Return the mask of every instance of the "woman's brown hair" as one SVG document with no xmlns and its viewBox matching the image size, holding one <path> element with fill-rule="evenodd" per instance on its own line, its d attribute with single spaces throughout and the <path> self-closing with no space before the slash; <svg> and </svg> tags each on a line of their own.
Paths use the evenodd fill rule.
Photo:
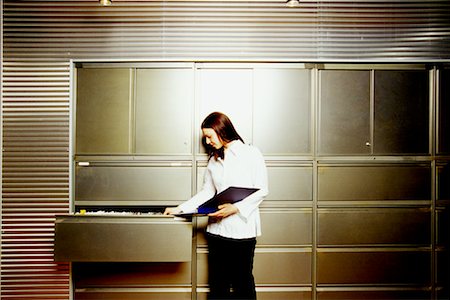
<svg viewBox="0 0 450 300">
<path fill-rule="evenodd" d="M 210 128 L 214 130 L 219 137 L 224 143 L 228 143 L 235 140 L 239 140 L 245 143 L 241 137 L 237 132 L 231 121 L 225 114 L 218 112 L 213 112 L 207 116 L 204 120 L 201 125 L 201 129 Z M 202 142 L 205 147 L 210 158 L 213 157 L 216 159 L 220 158 L 224 159 L 224 147 L 217 149 L 206 144 L 205 138 L 203 138 Z"/>
</svg>

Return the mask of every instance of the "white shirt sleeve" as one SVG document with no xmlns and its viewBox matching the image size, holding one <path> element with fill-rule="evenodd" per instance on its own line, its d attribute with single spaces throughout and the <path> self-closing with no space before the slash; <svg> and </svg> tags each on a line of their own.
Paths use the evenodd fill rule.
<svg viewBox="0 0 450 300">
<path fill-rule="evenodd" d="M 268 194 L 268 180 L 267 171 L 265 163 L 263 156 L 260 151 L 256 148 L 254 148 L 254 154 L 252 159 L 254 160 L 253 165 L 252 175 L 253 179 L 252 180 L 255 188 L 261 189 L 241 201 L 234 204 L 238 209 L 240 215 L 245 221 L 253 211 L 258 208 L 261 203 Z"/>
</svg>

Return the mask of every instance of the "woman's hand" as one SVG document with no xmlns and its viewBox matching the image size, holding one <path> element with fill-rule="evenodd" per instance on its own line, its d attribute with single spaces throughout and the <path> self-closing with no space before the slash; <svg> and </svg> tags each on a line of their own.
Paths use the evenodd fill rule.
<svg viewBox="0 0 450 300">
<path fill-rule="evenodd" d="M 167 207 L 164 212 L 163 215 L 172 215 L 177 214 L 181 212 L 180 208 L 176 207 Z"/>
<path fill-rule="evenodd" d="M 239 212 L 238 208 L 232 204 L 228 203 L 220 205 L 218 207 L 219 210 L 213 213 L 209 214 L 208 215 L 208 216 L 220 219 L 230 216 Z"/>
</svg>

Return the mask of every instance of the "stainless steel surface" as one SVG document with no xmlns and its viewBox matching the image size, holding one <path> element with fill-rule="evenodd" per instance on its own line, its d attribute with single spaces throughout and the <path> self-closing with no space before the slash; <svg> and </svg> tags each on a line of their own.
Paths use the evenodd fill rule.
<svg viewBox="0 0 450 300">
<path fill-rule="evenodd" d="M 262 231 L 264 234 L 257 239 L 259 245 L 263 247 L 268 246 L 282 246 L 312 247 L 312 209 L 308 209 L 273 209 L 269 210 L 263 209 L 261 212 Z"/>
<path fill-rule="evenodd" d="M 104 9 L 95 1 L 18 1 L 4 0 L 3 5 L 3 101 L 3 152 L 2 239 L 1 296 L 20 298 L 70 298 L 69 264 L 53 264 L 53 215 L 69 211 L 72 197 L 69 190 L 71 153 L 69 128 L 74 80 L 71 76 L 71 59 L 82 61 L 90 60 L 203 61 L 276 61 L 281 62 L 304 61 L 321 63 L 325 61 L 368 63 L 388 61 L 399 62 L 448 62 L 450 52 L 448 43 L 449 5 L 447 0 L 425 1 L 352 1 L 302 2 L 302 6 L 294 10 L 285 7 L 285 1 L 179 1 L 151 2 L 143 1 L 123 2 Z M 275 299 L 283 298 L 290 291 L 300 298 L 299 286 L 274 286 Z M 442 284 L 430 287 L 442 299 L 448 298 L 448 279 L 446 292 Z M 108 291 L 108 298 L 126 289 L 117 287 Z M 313 280 L 312 292 L 305 299 L 314 299 L 317 287 Z M 314 221 L 318 193 L 313 189 Z M 130 289 L 128 293 L 135 300 L 140 291 Z M 317 141 L 315 125 L 312 129 L 312 143 Z M 442 266 L 441 256 L 445 252 L 438 250 L 439 263 L 438 267 Z M 375 286 L 370 283 L 360 289 L 371 290 Z M 316 155 L 311 158 L 317 174 Z M 403 290 L 405 286 L 392 286 L 391 289 Z M 200 119 L 198 112 L 194 112 L 195 123 Z M 439 122 L 440 133 L 447 128 Z M 401 161 L 406 155 L 402 153 L 396 158 Z M 102 292 L 97 290 L 95 296 L 102 298 Z M 196 174 L 192 174 L 194 192 Z M 314 87 L 312 97 L 317 105 Z M 449 134 L 444 134 L 440 139 L 448 139 Z M 441 207 L 449 204 L 440 200 Z M 438 157 L 448 162 L 449 157 Z M 372 204 L 382 206 L 384 201 Z"/>
<path fill-rule="evenodd" d="M 438 71 L 439 77 L 437 86 L 439 103 L 438 101 L 437 128 L 437 137 L 438 135 L 437 144 L 438 144 L 437 151 L 440 154 L 450 154 L 450 121 L 447 116 L 450 114 L 450 69 L 447 67 Z"/>
<path fill-rule="evenodd" d="M 98 300 L 102 299 L 115 300 L 146 300 L 150 299 L 173 300 L 191 300 L 191 290 L 188 288 L 172 288 L 174 289 L 166 288 L 118 288 L 114 289 L 102 288 L 88 288 L 84 289 L 76 290 L 74 297 L 78 300 Z"/>
<path fill-rule="evenodd" d="M 170 216 L 161 217 L 147 216 L 128 217 L 114 216 L 86 216 L 77 215 L 58 217 L 55 222 L 55 251 L 54 256 L 56 261 L 87 262 L 85 261 L 98 262 L 183 262 L 191 261 L 192 235 L 192 223 L 185 221 L 176 221 Z"/>
<path fill-rule="evenodd" d="M 318 246 L 323 247 L 336 245 L 341 246 L 360 246 L 389 245 L 405 246 L 412 245 L 428 247 L 432 244 L 431 235 L 431 223 L 430 225 L 431 211 L 427 208 L 336 208 L 332 209 L 318 209 Z"/>
<path fill-rule="evenodd" d="M 132 109 L 131 103 L 132 99 L 131 74 L 131 69 L 87 69 L 79 68 L 77 72 L 76 125 L 76 134 L 75 141 L 77 154 L 110 154 L 117 153 L 124 154 L 131 153 L 132 139 L 131 131 L 132 123 L 131 115 Z"/>
<path fill-rule="evenodd" d="M 176 288 L 188 287 L 191 282 L 191 272 L 192 262 L 186 262 L 81 262 L 72 264 L 75 287 L 77 289 L 87 289 L 95 287 L 112 290 L 116 287 L 130 287 L 153 288 L 165 286 L 165 291 Z"/>
<path fill-rule="evenodd" d="M 139 154 L 192 154 L 192 141 L 194 81 L 194 74 L 193 69 L 164 69 L 136 69 L 136 147 L 135 152 Z"/>
<path fill-rule="evenodd" d="M 396 165 L 378 165 L 376 166 L 372 165 L 341 166 L 337 165 L 331 166 L 319 166 L 318 171 L 318 201 L 338 201 L 342 200 L 365 201 L 374 200 L 378 201 L 395 200 L 431 200 L 431 170 L 430 166 L 424 165 L 406 165 L 402 164 Z"/>
<path fill-rule="evenodd" d="M 281 290 L 276 287 L 263 287 L 261 288 L 257 288 L 257 299 L 262 300 L 281 300 L 279 299 L 288 300 L 308 300 L 312 299 L 312 292 L 306 288 L 290 287 L 286 287 Z M 201 289 L 197 296 L 196 300 L 207 300 L 207 289 Z"/>
<path fill-rule="evenodd" d="M 349 298 L 370 294 L 375 288 L 393 290 L 400 298 L 405 286 L 428 290 L 434 295 L 448 295 L 448 273 L 445 267 L 448 260 L 448 247 L 445 229 L 448 223 L 448 200 L 446 168 L 449 157 L 435 154 L 433 147 L 431 155 L 400 153 L 390 156 L 331 153 L 324 155 L 317 152 L 319 133 L 319 73 L 323 70 L 340 70 L 335 66 L 331 68 L 314 65 L 308 70 L 311 74 L 310 115 L 311 153 L 283 153 L 293 150 L 283 144 L 264 153 L 268 164 L 271 194 L 263 204 L 262 211 L 264 231 L 257 249 L 258 290 L 266 297 L 274 299 L 276 295 L 310 296 L 315 300 L 324 292 L 349 291 Z M 78 181 L 74 171 L 87 174 L 93 170 L 102 176 L 87 176 L 80 191 L 86 195 L 90 188 L 100 198 L 106 195 L 114 200 L 98 201 L 87 198 L 71 203 L 75 205 L 114 204 L 130 204 L 126 197 L 136 197 L 132 204 L 155 205 L 175 205 L 192 195 L 199 185 L 200 172 L 206 164 L 206 157 L 196 150 L 200 136 L 198 126 L 208 105 L 201 98 L 201 74 L 226 71 L 226 79 L 232 78 L 236 88 L 241 84 L 233 75 L 245 80 L 245 110 L 248 115 L 239 115 L 237 104 L 230 104 L 230 111 L 235 111 L 238 121 L 254 140 L 261 124 L 258 118 L 255 95 L 266 95 L 258 90 L 261 86 L 254 83 L 255 74 L 264 69 L 266 79 L 271 78 L 270 69 L 274 68 L 274 74 L 291 73 L 279 65 L 264 64 L 263 68 L 254 64 L 194 64 L 195 95 L 191 112 L 193 153 L 108 154 L 82 155 L 67 152 L 67 128 L 63 128 L 68 108 L 62 104 L 42 109 L 42 114 L 29 110 L 30 115 L 23 115 L 18 107 L 6 105 L 8 116 L 4 123 L 7 129 L 4 169 L 6 173 L 3 207 L 8 213 L 8 219 L 3 218 L 2 224 L 8 244 L 2 244 L 2 260 L 8 262 L 2 281 L 15 286 L 14 291 L 22 296 L 33 294 L 43 281 L 22 285 L 27 280 L 9 275 L 18 270 L 52 275 L 53 269 L 62 274 L 60 291 L 64 292 L 68 283 L 68 264 L 53 262 L 53 252 L 46 256 L 35 255 L 34 240 L 43 237 L 46 247 L 53 250 L 53 218 L 55 212 L 67 211 L 69 194 L 67 164 L 75 156 L 72 175 L 75 188 Z M 144 271 L 115 269 L 109 275 L 112 285 L 107 285 L 104 274 L 96 273 L 81 285 L 74 280 L 75 297 L 106 297 L 120 294 L 124 297 L 159 297 L 174 292 L 184 296 L 185 289 L 192 289 L 192 298 L 203 294 L 208 286 L 196 282 L 200 269 L 197 264 L 179 263 L 179 269 L 157 262 Z M 206 250 L 200 233 L 195 232 L 191 258 L 194 263 L 204 255 Z M 272 110 L 273 119 L 288 123 L 298 121 L 284 110 Z M 130 281 L 121 286 L 118 279 L 127 277 L 141 283 L 154 275 L 156 284 L 142 284 L 142 291 Z M 429 119 L 430 137 L 434 139 L 436 99 L 430 99 L 431 115 Z M 398 71 L 399 65 L 387 67 L 374 64 L 365 66 L 374 76 L 376 70 Z M 280 94 L 293 111 L 301 108 L 290 93 Z M 29 145 L 28 141 L 47 133 L 47 127 L 56 138 Z M 215 73 L 216 82 L 203 95 L 215 96 L 213 89 L 217 85 L 220 92 L 226 89 L 226 84 L 220 84 Z M 436 70 L 430 72 L 430 96 L 434 97 L 433 88 Z M 365 227 L 358 231 L 345 224 L 346 219 Z M 277 135 L 267 130 L 267 139 L 260 138 L 260 143 L 268 143 Z M 226 97 L 222 97 L 217 107 L 226 109 Z M 349 230 L 348 236 L 333 236 L 340 230 Z M 375 124 L 374 106 L 371 102 L 372 115 L 369 124 Z M 24 75 L 20 79 L 27 83 L 35 77 Z M 135 115 L 135 102 L 131 102 L 131 120 Z M 419 70 L 408 64 L 404 66 L 404 71 Z M 361 265 L 374 272 L 361 274 Z M 130 180 L 121 179 L 120 171 L 125 171 Z M 386 223 L 396 222 L 397 228 L 391 230 Z M 30 120 L 34 131 L 24 130 Z M 321 219 L 324 210 L 329 212 L 324 223 Z M 36 160 L 31 159 L 33 150 L 40 155 Z M 290 135 L 283 132 L 284 140 L 289 143 Z M 296 65 L 286 64 L 286 69 L 297 69 Z M 146 68 L 161 68 L 147 62 Z M 344 65 L 343 69 L 352 71 L 354 66 Z M 364 238 L 355 237 L 362 232 L 369 234 Z M 352 263 L 351 269 L 343 273 L 344 267 Z M 300 66 L 297 71 L 303 74 L 306 66 Z M 320 228 L 328 223 L 324 236 Z M 78 279 L 87 275 L 71 273 Z M 273 124 L 272 129 L 289 125 Z M 385 236 L 378 236 L 382 230 L 389 231 Z M 52 261 L 43 268 L 41 261 Z M 411 265 L 418 267 L 406 274 Z M 96 290 L 92 290 L 95 282 L 100 283 Z M 104 181 L 87 181 L 103 177 Z M 45 222 L 52 224 L 39 230 Z M 395 230 L 411 226 L 400 233 Z M 23 255 L 23 248 L 32 254 Z M 431 245 L 424 244 L 429 236 Z M 391 266 L 400 268 L 391 272 Z M 416 228 L 416 236 L 410 232 Z M 188 275 L 192 279 L 186 285 Z M 296 138 L 302 135 L 295 131 Z M 162 116 L 158 124 L 165 121 Z M 133 139 L 134 128 L 130 130 Z M 47 116 L 40 124 L 43 115 Z"/>
<path fill-rule="evenodd" d="M 450 199 L 450 163 L 447 161 L 439 161 L 436 168 L 437 170 L 437 179 L 436 177 L 437 185 L 437 193 L 436 198 L 440 203 L 444 203 L 446 201 L 448 202 Z"/>
<path fill-rule="evenodd" d="M 354 154 L 367 155 L 371 153 L 371 147 L 366 146 L 366 143 L 371 143 L 370 126 L 370 72 L 366 70 L 319 70 L 319 121 L 318 152 L 321 154 Z"/>
<path fill-rule="evenodd" d="M 311 147 L 311 70 L 303 69 L 280 68 L 276 69 L 271 68 L 265 69 L 258 68 L 254 70 L 253 78 L 254 90 L 253 125 L 254 142 L 265 154 L 279 154 L 283 155 L 292 154 L 310 154 L 312 150 Z"/>
<path fill-rule="evenodd" d="M 181 201 L 187 199 L 191 196 L 191 171 L 190 162 L 187 162 L 187 166 L 172 166 L 171 162 L 165 165 L 147 165 L 133 166 L 133 163 L 123 164 L 110 163 L 105 165 L 93 165 L 86 167 L 76 167 L 75 200 L 75 204 L 108 205 L 114 204 L 118 202 L 122 202 L 130 204 L 139 202 L 148 204 L 159 205 L 170 205 Z"/>
<path fill-rule="evenodd" d="M 360 288 L 353 288 L 338 288 L 322 289 L 318 292 L 317 297 L 318 300 L 337 300 L 341 299 L 352 300 L 359 300 L 363 299 L 372 300 L 381 300 L 404 299 L 428 299 L 432 298 L 432 294 L 430 290 L 426 289 L 405 287 L 405 288 L 394 290 L 390 288 L 373 288 L 370 290 L 363 290 Z"/>
<path fill-rule="evenodd" d="M 396 71 L 390 70 L 375 70 L 374 87 L 375 114 L 374 133 L 374 153 L 382 155 L 385 154 L 406 154 L 410 153 L 425 154 L 430 153 L 429 146 L 429 87 L 428 70 L 422 70 Z"/>
<path fill-rule="evenodd" d="M 430 261 L 432 252 L 428 249 L 419 250 L 421 249 L 375 249 L 345 249 L 319 250 L 317 257 L 317 279 L 318 285 L 345 285 L 349 284 L 356 285 L 401 285 L 405 284 L 422 285 L 431 285 Z"/>
<path fill-rule="evenodd" d="M 449 59 L 448 31 L 449 3 L 445 0 L 420 0 L 408 2 L 400 1 L 362 0 L 342 3 L 333 1 L 304 1 L 298 8 L 288 8 L 285 0 L 188 1 L 176 2 L 154 2 L 140 1 L 122 3 L 118 1 L 107 7 L 100 7 L 97 1 L 64 1 L 57 7 L 53 1 L 22 1 L 4 0 L 5 26 L 4 56 L 6 60 L 24 61 L 29 60 L 65 60 L 76 58 L 100 60 L 111 59 L 124 59 L 164 61 L 273 61 L 281 62 L 304 61 L 378 62 L 386 60 L 400 62 Z"/>
</svg>

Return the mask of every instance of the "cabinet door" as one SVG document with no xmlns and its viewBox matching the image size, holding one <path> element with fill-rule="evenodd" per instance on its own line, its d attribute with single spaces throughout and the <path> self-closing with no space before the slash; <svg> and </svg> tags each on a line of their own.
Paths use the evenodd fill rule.
<svg viewBox="0 0 450 300">
<path fill-rule="evenodd" d="M 437 165 L 437 194 L 436 199 L 437 197 L 438 202 L 450 200 L 450 163 L 445 161 L 439 161 Z"/>
<path fill-rule="evenodd" d="M 319 102 L 319 127 L 318 150 L 320 154 L 370 154 L 371 149 L 366 145 L 370 140 L 370 75 L 369 71 L 361 70 L 321 70 L 319 73 L 320 82 Z"/>
<path fill-rule="evenodd" d="M 128 69 L 101 69 L 79 68 L 77 72 L 76 133 L 76 154 L 109 154 L 130 153 L 131 136 L 130 133 L 131 126 L 130 115 L 131 104 L 130 89 L 130 78 L 131 71 Z"/>
<path fill-rule="evenodd" d="M 391 70 L 377 70 L 375 73 L 375 96 L 374 154 L 425 154 L 429 153 L 429 88 L 428 71 L 424 70 L 395 71 Z"/>
<path fill-rule="evenodd" d="M 450 69 L 444 69 L 439 71 L 439 81 L 440 93 L 439 97 L 438 132 L 438 143 L 437 152 L 439 153 L 446 154 L 450 153 L 450 121 L 448 117 L 450 114 Z"/>
<path fill-rule="evenodd" d="M 246 143 L 252 143 L 252 111 L 253 107 L 252 74 L 252 69 L 200 69 L 199 72 L 197 87 L 200 105 L 200 116 L 199 123 L 208 115 L 212 112 L 218 111 L 226 114 L 231 120 L 237 131 Z M 195 131 L 200 135 L 200 129 Z M 200 128 L 200 123 L 196 127 Z"/>
<path fill-rule="evenodd" d="M 192 122 L 193 100 L 193 69 L 138 69 L 136 72 L 136 153 L 141 154 L 188 154 L 192 152 Z"/>
<path fill-rule="evenodd" d="M 307 154 L 311 152 L 310 140 L 311 124 L 311 71 L 303 69 L 254 69 L 254 143 L 260 148 L 263 153 L 278 154 Z"/>
</svg>

